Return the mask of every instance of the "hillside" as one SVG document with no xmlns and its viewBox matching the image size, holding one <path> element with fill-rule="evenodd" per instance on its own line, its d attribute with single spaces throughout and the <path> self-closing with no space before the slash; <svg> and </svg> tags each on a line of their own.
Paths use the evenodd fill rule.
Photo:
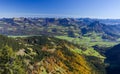
<svg viewBox="0 0 120 74">
<path fill-rule="evenodd" d="M 106 63 L 110 64 L 109 65 L 107 69 L 108 73 L 109 74 L 119 74 L 120 68 L 120 53 L 119 55 L 120 51 L 120 44 L 117 45 L 113 47 L 107 51 L 106 52 L 106 58 L 107 56 Z"/>
<path fill-rule="evenodd" d="M 4 37 L 3 43 L 5 43 L 5 45 L 0 48 L 0 69 L 0 73 L 3 74 L 50 74 L 48 73 L 57 74 L 94 74 L 105 74 L 105 72 L 104 65 L 102 60 L 100 60 L 100 57 L 93 56 L 91 55 L 87 55 L 86 53 L 82 53 L 85 52 L 76 45 L 71 43 L 64 40 L 59 39 L 52 37 L 42 36 L 38 36 L 19 38 L 9 38 L 5 36 L 0 36 L 0 40 L 2 40 Z M 17 49 L 19 48 L 13 50 L 14 44 L 15 43 L 21 45 L 21 48 Z M 7 40 L 11 40 L 15 42 L 11 43 Z M 10 44 L 12 45 L 9 45 Z"/>
</svg>

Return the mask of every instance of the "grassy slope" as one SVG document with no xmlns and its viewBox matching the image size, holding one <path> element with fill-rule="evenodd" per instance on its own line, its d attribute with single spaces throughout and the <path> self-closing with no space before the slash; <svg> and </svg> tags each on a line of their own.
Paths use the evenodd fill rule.
<svg viewBox="0 0 120 74">
<path fill-rule="evenodd" d="M 57 36 L 55 37 L 61 39 L 66 40 L 75 44 L 85 47 L 87 50 L 81 51 L 78 49 L 74 50 L 74 52 L 76 52 L 80 54 L 84 54 L 88 56 L 94 56 L 100 58 L 101 58 L 102 61 L 104 61 L 105 57 L 103 56 L 101 56 L 101 54 L 97 52 L 97 51 L 92 48 L 91 47 L 91 46 L 98 45 L 104 47 L 110 47 L 115 45 L 119 43 L 115 42 L 101 41 L 103 40 L 99 37 L 97 37 L 96 36 L 95 41 L 90 41 L 93 39 L 90 37 L 86 37 L 78 38 L 74 38 L 66 36 Z"/>
<path fill-rule="evenodd" d="M 115 42 L 102 41 L 100 37 L 95 37 L 97 38 L 93 41 L 92 42 L 93 39 L 89 37 L 75 38 L 70 37 L 66 36 L 54 36 L 57 38 L 66 40 L 70 42 L 72 42 L 76 44 L 84 44 L 88 46 L 94 46 L 95 45 L 104 46 L 108 47 L 113 46 L 119 43 Z"/>
</svg>

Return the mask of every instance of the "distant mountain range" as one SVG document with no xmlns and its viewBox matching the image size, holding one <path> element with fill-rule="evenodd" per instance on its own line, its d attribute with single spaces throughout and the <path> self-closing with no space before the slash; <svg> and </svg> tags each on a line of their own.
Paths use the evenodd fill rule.
<svg viewBox="0 0 120 74">
<path fill-rule="evenodd" d="M 80 18 L 78 19 L 87 23 L 89 23 L 95 21 L 100 21 L 98 22 L 103 23 L 107 25 L 120 25 L 120 19 L 98 19 L 86 18 Z"/>
<path fill-rule="evenodd" d="M 98 19 L 82 18 L 77 19 L 79 18 L 74 19 L 76 18 L 3 18 L 1 19 L 0 20 L 0 34 L 9 35 L 66 35 L 72 37 L 79 37 L 92 34 L 95 33 L 99 36 L 101 36 L 102 39 L 115 40 L 119 38 L 120 36 L 120 24 L 119 26 L 120 20 L 104 19 Z M 108 22 L 109 24 L 109 25 L 107 24 Z M 114 22 L 114 26 L 113 24 Z M 116 24 L 117 23 L 119 24 Z"/>
</svg>

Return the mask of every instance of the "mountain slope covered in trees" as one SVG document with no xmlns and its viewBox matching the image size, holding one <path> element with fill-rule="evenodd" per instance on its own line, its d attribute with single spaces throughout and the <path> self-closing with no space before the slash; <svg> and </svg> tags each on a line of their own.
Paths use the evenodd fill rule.
<svg viewBox="0 0 120 74">
<path fill-rule="evenodd" d="M 0 73 L 3 74 L 48 74 L 50 73 L 55 74 L 59 73 L 64 74 L 101 74 L 105 74 L 105 68 L 102 60 L 100 60 L 100 57 L 97 57 L 84 54 L 84 50 L 80 49 L 78 46 L 64 40 L 58 39 L 53 37 L 39 36 L 30 37 L 20 38 L 9 38 L 5 36 L 0 36 L 0 40 L 1 40 L 5 41 L 1 43 L 5 44 L 0 48 Z M 14 41 L 12 42 L 12 44 L 10 40 Z M 14 47 L 14 46 L 16 43 L 16 47 Z M 18 47 L 17 46 L 20 46 L 20 48 Z M 9 45 L 10 44 L 12 45 Z"/>
</svg>

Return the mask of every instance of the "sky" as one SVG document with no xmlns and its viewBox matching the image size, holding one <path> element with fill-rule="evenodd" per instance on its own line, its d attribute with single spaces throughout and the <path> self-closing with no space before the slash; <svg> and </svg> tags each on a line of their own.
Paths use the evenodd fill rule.
<svg viewBox="0 0 120 74">
<path fill-rule="evenodd" d="M 85 17 L 94 18 L 117 18 L 115 19 L 119 18 L 120 20 L 120 0 L 0 0 L 0 17 L 67 17 L 82 18 L 80 17 L 87 18 Z"/>
</svg>

